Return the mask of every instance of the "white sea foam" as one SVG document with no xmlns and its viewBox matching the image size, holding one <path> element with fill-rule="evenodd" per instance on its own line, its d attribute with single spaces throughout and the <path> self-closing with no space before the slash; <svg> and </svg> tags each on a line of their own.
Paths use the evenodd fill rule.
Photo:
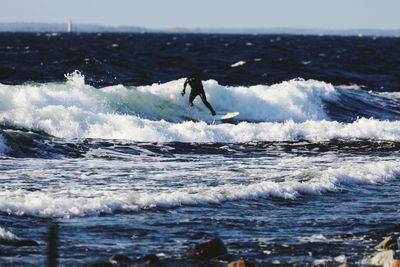
<svg viewBox="0 0 400 267">
<path fill-rule="evenodd" d="M 15 191 L 6 191 L 1 193 L 0 198 L 0 210 L 9 214 L 20 216 L 27 215 L 41 217 L 60 217 L 65 218 L 87 216 L 97 216 L 104 213 L 112 213 L 117 210 L 126 211 L 135 211 L 139 208 L 134 204 L 128 203 L 129 197 L 123 194 L 120 196 L 116 195 L 115 192 L 104 192 L 100 195 L 94 195 L 94 192 L 84 190 L 79 192 L 80 196 L 68 194 L 45 192 L 27 192 L 23 190 L 17 190 Z"/>
<path fill-rule="evenodd" d="M 0 239 L 7 240 L 14 240 L 18 239 L 16 235 L 5 229 L 1 227 L 0 228 Z"/>
<path fill-rule="evenodd" d="M 0 194 L 0 211 L 17 216 L 28 215 L 42 217 L 61 217 L 65 218 L 85 216 L 97 216 L 103 213 L 111 214 L 119 211 L 138 212 L 142 209 L 155 208 L 172 208 L 187 205 L 197 205 L 220 204 L 226 202 L 274 197 L 291 200 L 296 199 L 304 195 L 321 195 L 326 193 L 339 191 L 345 187 L 358 187 L 365 184 L 387 183 L 400 177 L 400 163 L 394 160 L 388 161 L 355 164 L 354 162 L 350 164 L 342 163 L 339 167 L 322 170 L 308 170 L 308 180 L 300 179 L 295 175 L 291 175 L 278 182 L 266 175 L 265 180 L 259 180 L 246 184 L 239 184 L 226 180 L 222 184 L 211 186 L 195 184 L 175 187 L 171 185 L 162 189 L 149 182 L 150 178 L 144 183 L 131 190 L 119 187 L 111 188 L 104 187 L 99 188 L 85 187 L 83 182 L 70 188 L 66 187 L 56 192 L 42 190 L 33 192 L 20 189 L 16 190 L 3 190 Z M 305 176 L 299 172 L 299 176 Z"/>
<path fill-rule="evenodd" d="M 355 84 L 352 84 L 348 85 L 340 85 L 337 87 L 347 90 L 359 90 L 365 88 L 365 86 Z"/>
<path fill-rule="evenodd" d="M 348 139 L 357 139 L 361 138 L 374 139 L 400 140 L 400 122 L 361 118 L 353 123 L 342 123 L 331 121 L 325 110 L 324 101 L 337 102 L 338 92 L 332 85 L 314 80 L 293 80 L 270 86 L 260 85 L 247 87 L 241 86 L 222 86 L 213 80 L 203 81 L 208 99 L 216 110 L 236 111 L 241 112 L 237 119 L 243 121 L 236 125 L 232 124 L 215 124 L 210 113 L 200 100 L 196 98 L 194 107 L 188 106 L 188 97 L 180 95 L 184 79 L 149 86 L 129 87 L 118 85 L 97 89 L 84 83 L 84 77 L 78 72 L 67 75 L 67 83 L 54 83 L 34 85 L 20 85 L 16 86 L 0 84 L 0 123 L 17 127 L 43 131 L 55 136 L 65 138 L 103 138 L 163 142 L 177 141 L 188 142 L 239 142 L 289 140 L 307 139 L 311 140 Z"/>
<path fill-rule="evenodd" d="M 326 242 L 327 240 L 327 239 L 324 235 L 320 234 L 315 234 L 311 236 L 298 237 L 297 239 L 301 242 L 304 243 L 313 243 Z"/>
<path fill-rule="evenodd" d="M 384 97 L 385 97 L 389 99 L 393 99 L 398 100 L 400 99 L 400 92 L 381 92 L 377 94 Z"/>
<path fill-rule="evenodd" d="M 232 69 L 233 68 L 245 65 L 246 63 L 246 61 L 239 61 L 231 65 Z"/>
</svg>

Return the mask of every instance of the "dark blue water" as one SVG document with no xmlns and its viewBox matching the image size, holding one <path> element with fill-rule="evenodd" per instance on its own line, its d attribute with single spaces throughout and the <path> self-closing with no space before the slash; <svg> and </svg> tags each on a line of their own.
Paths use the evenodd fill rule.
<svg viewBox="0 0 400 267">
<path fill-rule="evenodd" d="M 272 84 L 295 78 L 314 79 L 338 85 L 347 84 L 359 84 L 370 90 L 397 91 L 399 82 L 400 48 L 400 38 L 281 35 L 210 35 L 182 34 L 64 34 L 0 33 L 0 79 L 3 83 L 18 84 L 30 81 L 39 82 L 62 81 L 65 73 L 69 73 L 77 69 L 87 76 L 87 82 L 96 86 L 101 86 L 118 84 L 131 85 L 146 85 L 158 82 L 166 82 L 184 77 L 195 71 L 201 73 L 203 80 L 214 79 L 224 85 L 243 85 Z M 242 67 L 232 68 L 231 65 L 241 60 L 247 63 Z"/>
<path fill-rule="evenodd" d="M 320 264 L 336 266 L 345 262 L 359 266 L 385 236 L 399 234 L 398 216 L 400 177 L 399 149 L 400 145 L 400 38 L 280 35 L 112 34 L 0 33 L 0 266 L 42 266 L 49 262 L 47 258 L 50 229 L 57 229 L 57 262 L 62 266 L 86 266 L 122 254 L 133 260 L 151 254 L 156 254 L 164 266 L 225 266 L 228 262 L 244 258 L 259 266 L 306 266 Z M 194 72 L 200 73 L 209 102 L 218 111 L 237 111 L 240 115 L 228 121 L 216 121 L 200 100 L 195 100 L 194 107 L 188 106 L 188 97 L 180 94 L 186 76 Z M 181 259 L 181 255 L 198 243 L 220 237 L 230 256 L 219 262 L 199 262 Z"/>
</svg>

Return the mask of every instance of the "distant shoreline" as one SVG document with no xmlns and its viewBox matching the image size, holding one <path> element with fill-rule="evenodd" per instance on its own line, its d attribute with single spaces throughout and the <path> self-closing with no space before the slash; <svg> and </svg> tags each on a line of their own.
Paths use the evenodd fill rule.
<svg viewBox="0 0 400 267">
<path fill-rule="evenodd" d="M 154 29 L 132 26 L 109 26 L 90 24 L 72 24 L 72 32 L 85 33 L 180 33 L 215 34 L 287 34 L 310 35 L 331 35 L 354 36 L 371 36 L 394 37 L 400 37 L 400 29 L 394 30 L 364 29 L 353 29 L 343 30 L 321 29 L 293 28 L 245 28 L 241 29 L 237 28 L 187 28 L 181 27 L 161 29 Z M 23 22 L 9 23 L 0 22 L 0 32 L 67 32 L 68 28 L 66 23 L 27 23 Z"/>
</svg>

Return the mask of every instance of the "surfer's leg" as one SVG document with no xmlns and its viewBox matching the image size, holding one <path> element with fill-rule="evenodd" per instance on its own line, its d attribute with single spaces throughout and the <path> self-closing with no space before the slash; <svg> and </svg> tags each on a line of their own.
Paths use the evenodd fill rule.
<svg viewBox="0 0 400 267">
<path fill-rule="evenodd" d="M 197 95 L 194 91 L 195 90 L 192 90 L 189 97 L 189 102 L 191 106 L 193 106 L 193 102 L 195 98 Z"/>
<path fill-rule="evenodd" d="M 206 106 L 211 112 L 213 116 L 216 114 L 214 110 L 207 100 L 206 97 L 205 93 L 204 93 L 200 94 L 200 95 L 203 102 Z"/>
</svg>

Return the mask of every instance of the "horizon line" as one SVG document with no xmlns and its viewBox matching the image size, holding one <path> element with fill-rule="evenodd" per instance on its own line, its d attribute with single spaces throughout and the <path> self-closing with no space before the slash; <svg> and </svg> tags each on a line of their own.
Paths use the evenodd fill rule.
<svg viewBox="0 0 400 267">
<path fill-rule="evenodd" d="M 237 27 L 193 27 L 179 26 L 164 28 L 152 28 L 130 25 L 123 25 L 115 26 L 99 24 L 81 23 L 76 24 L 72 23 L 72 32 L 99 32 L 99 30 L 103 30 L 105 32 L 127 32 L 154 33 L 214 33 L 253 34 L 329 34 L 361 35 L 359 34 L 366 35 L 370 34 L 374 35 L 378 35 L 382 34 L 386 36 L 392 36 L 393 33 L 396 36 L 400 36 L 400 29 L 359 28 L 334 29 L 330 28 L 286 27 L 288 26 L 277 27 L 245 27 L 241 28 Z M 64 23 L 60 22 L 0 22 L 0 32 L 44 32 L 48 31 L 63 32 L 68 32 L 68 20 Z"/>
</svg>

